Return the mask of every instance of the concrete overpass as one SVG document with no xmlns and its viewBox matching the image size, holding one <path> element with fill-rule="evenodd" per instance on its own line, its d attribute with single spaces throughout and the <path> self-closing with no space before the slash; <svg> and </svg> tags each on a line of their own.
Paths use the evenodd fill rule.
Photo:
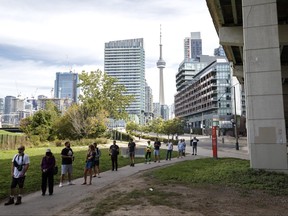
<svg viewBox="0 0 288 216">
<path fill-rule="evenodd" d="M 284 171 L 288 172 L 287 147 L 288 107 L 288 0 L 206 0 L 214 25 L 219 37 L 220 44 L 223 45 L 227 58 L 233 63 L 233 75 L 237 77 L 240 83 L 244 85 L 246 100 L 247 136 L 247 140 L 249 148 L 251 168 Z"/>
</svg>

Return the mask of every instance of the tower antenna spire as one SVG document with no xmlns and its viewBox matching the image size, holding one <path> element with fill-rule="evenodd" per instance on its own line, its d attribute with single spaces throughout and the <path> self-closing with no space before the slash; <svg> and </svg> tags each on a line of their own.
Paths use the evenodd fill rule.
<svg viewBox="0 0 288 216">
<path fill-rule="evenodd" d="M 162 27 L 160 23 L 160 45 L 162 45 Z"/>
</svg>

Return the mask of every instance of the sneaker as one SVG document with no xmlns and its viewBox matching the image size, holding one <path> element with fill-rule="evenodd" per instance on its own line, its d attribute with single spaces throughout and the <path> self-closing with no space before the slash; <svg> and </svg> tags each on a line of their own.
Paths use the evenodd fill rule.
<svg viewBox="0 0 288 216">
<path fill-rule="evenodd" d="M 22 197 L 21 196 L 17 196 L 17 201 L 16 199 L 15 205 L 19 205 L 23 202 L 21 202 Z"/>
<path fill-rule="evenodd" d="M 9 200 L 3 205 L 9 205 L 14 204 L 14 197 L 9 197 Z"/>
<path fill-rule="evenodd" d="M 100 174 L 99 176 L 98 174 L 98 178 L 101 178 Z"/>
<path fill-rule="evenodd" d="M 63 185 L 61 182 L 59 185 L 60 188 L 64 186 Z"/>
<path fill-rule="evenodd" d="M 75 182 L 74 184 L 71 180 L 69 183 L 68 181 L 68 185 L 75 185 Z"/>
</svg>

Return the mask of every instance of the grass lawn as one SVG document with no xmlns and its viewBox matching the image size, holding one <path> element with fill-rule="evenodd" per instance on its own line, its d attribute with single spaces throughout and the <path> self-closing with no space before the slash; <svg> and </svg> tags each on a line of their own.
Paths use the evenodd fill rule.
<svg viewBox="0 0 288 216">
<path fill-rule="evenodd" d="M 9 132 L 4 130 L 0 130 L 0 135 L 5 134 L 3 135 L 8 135 L 6 134 L 11 135 L 23 136 L 23 133 L 19 133 Z"/>
<path fill-rule="evenodd" d="M 255 170 L 250 168 L 249 161 L 240 159 L 230 158 L 221 158 L 216 160 L 212 158 L 208 158 L 206 159 L 202 159 L 191 161 L 186 161 L 155 171 L 150 172 L 146 174 L 168 184 L 177 183 L 188 185 L 202 184 L 213 184 L 229 186 L 249 190 L 258 189 L 268 191 L 269 193 L 283 195 L 288 195 L 288 174 L 273 172 L 269 172 L 262 170 Z"/>
<path fill-rule="evenodd" d="M 41 190 L 41 175 L 40 164 L 47 148 L 46 146 L 41 148 L 26 148 L 25 153 L 29 155 L 30 159 L 30 165 L 25 182 L 25 192 L 28 193 L 35 191 Z M 0 153 L 0 201 L 8 196 L 10 192 L 11 176 L 10 172 L 11 162 L 13 157 L 17 152 L 17 150 L 1 150 Z M 86 146 L 80 146 L 74 147 L 72 146 L 73 152 L 74 150 L 75 160 L 73 164 L 73 179 L 83 177 L 83 173 L 85 164 L 85 160 L 88 147 Z M 108 149 L 101 148 L 102 155 L 100 159 L 100 171 L 103 172 L 111 169 L 111 162 L 110 157 L 108 154 Z M 63 148 L 64 147 L 49 147 L 53 153 L 56 159 L 56 162 L 59 168 L 59 173 L 54 177 L 55 184 L 59 184 L 61 165 L 61 158 L 60 154 Z M 129 158 L 119 157 L 118 162 L 118 166 L 122 167 L 130 164 Z M 136 158 L 135 161 L 137 163 L 143 163 L 145 159 L 141 158 Z M 177 153 L 173 151 L 174 158 L 177 154 Z"/>
<path fill-rule="evenodd" d="M 118 211 L 124 215 L 129 215 L 135 213 L 135 209 L 143 208 L 143 212 L 146 209 L 151 210 L 151 215 L 154 215 L 152 210 L 156 205 L 155 209 L 165 206 L 170 209 L 165 212 L 165 208 L 162 209 L 162 215 L 168 215 L 171 208 L 179 210 L 178 214 L 188 215 L 184 212 L 194 211 L 197 207 L 205 209 L 206 200 L 209 205 L 206 209 L 214 208 L 226 208 L 226 203 L 215 201 L 215 190 L 210 188 L 217 188 L 222 190 L 233 191 L 235 189 L 240 192 L 242 199 L 248 199 L 246 195 L 254 191 L 261 191 L 270 195 L 272 199 L 278 196 L 288 196 L 288 175 L 283 173 L 269 172 L 261 170 L 256 171 L 249 168 L 249 161 L 232 158 L 221 158 L 216 160 L 211 158 L 200 159 L 180 162 L 167 167 L 149 170 L 137 178 L 144 179 L 141 183 L 134 179 L 139 185 L 134 184 L 130 191 L 117 190 L 104 193 L 103 198 L 97 203 L 91 198 L 92 202 L 83 204 L 83 208 L 90 209 L 90 215 L 98 216 Z M 256 202 L 253 198 L 249 208 L 255 209 L 262 205 L 261 200 L 261 196 Z M 199 195 L 196 188 L 200 188 L 202 195 L 206 192 L 202 189 L 207 187 L 207 195 L 206 199 Z M 120 184 L 121 188 L 134 183 L 132 181 L 126 185 Z M 220 210 L 218 209 L 215 214 L 216 215 L 221 215 Z M 237 207 L 232 211 L 237 215 Z M 202 215 L 214 215 L 211 212 Z M 238 208 L 246 208 L 238 205 Z M 252 216 L 259 214 L 254 214 L 250 212 Z M 148 214 L 147 211 L 142 214 Z M 229 195 L 233 196 L 233 192 Z M 196 192 L 194 197 L 193 192 Z M 132 206 L 139 206 L 134 208 Z"/>
</svg>

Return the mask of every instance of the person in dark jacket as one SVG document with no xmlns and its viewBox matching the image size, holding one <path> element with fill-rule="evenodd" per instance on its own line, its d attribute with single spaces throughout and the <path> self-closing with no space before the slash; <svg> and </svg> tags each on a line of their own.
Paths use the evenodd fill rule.
<svg viewBox="0 0 288 216">
<path fill-rule="evenodd" d="M 200 141 L 195 137 L 190 141 L 190 145 L 192 145 L 192 155 L 194 155 L 194 151 L 196 156 L 197 154 L 197 143 Z"/>
<path fill-rule="evenodd" d="M 45 196 L 47 188 L 47 181 L 48 183 L 48 187 L 49 195 L 52 195 L 53 193 L 54 181 L 54 168 L 56 164 L 56 162 L 55 158 L 52 153 L 50 149 L 47 149 L 46 152 L 45 156 L 42 159 L 41 165 L 42 175 L 42 182 L 41 186 L 42 192 L 42 196 Z"/>
<path fill-rule="evenodd" d="M 109 150 L 109 154 L 111 157 L 112 167 L 112 171 L 116 170 L 117 172 L 118 166 L 118 159 L 119 151 L 119 147 L 116 143 L 116 140 L 114 140 L 113 143 L 114 144 L 110 146 Z"/>
</svg>

